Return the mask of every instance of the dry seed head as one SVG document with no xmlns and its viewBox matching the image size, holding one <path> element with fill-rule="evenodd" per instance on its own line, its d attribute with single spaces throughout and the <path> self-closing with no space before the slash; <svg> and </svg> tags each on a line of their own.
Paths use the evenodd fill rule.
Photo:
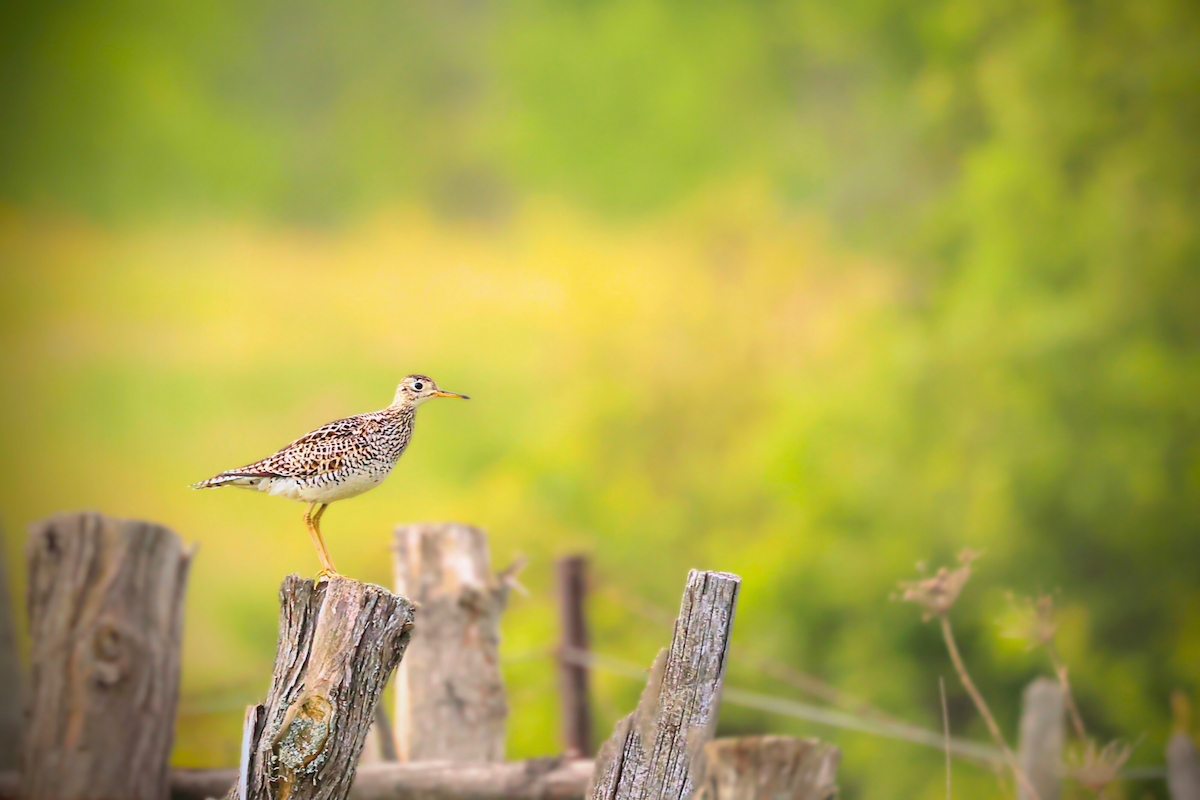
<svg viewBox="0 0 1200 800">
<path fill-rule="evenodd" d="M 1025 640 L 1027 650 L 1053 642 L 1057 629 L 1053 611 L 1053 598 L 1048 595 L 1042 595 L 1036 598 L 1025 597 L 1021 598 L 1009 597 L 1011 614 L 1001 630 L 1001 635 L 1007 638 Z"/>
<path fill-rule="evenodd" d="M 945 567 L 940 568 L 934 576 L 916 581 L 903 581 L 898 585 L 901 590 L 900 600 L 917 604 L 925 610 L 923 619 L 927 620 L 933 617 L 946 615 L 954 605 L 971 574 L 971 564 L 980 554 L 965 548 L 958 557 L 960 566 L 952 571 Z"/>
<path fill-rule="evenodd" d="M 1088 739 L 1081 753 L 1077 752 L 1070 760 L 1069 768 L 1072 775 L 1079 783 L 1095 793 L 1099 793 L 1108 785 L 1118 778 L 1120 771 L 1131 756 L 1134 746 L 1116 739 L 1098 751 L 1094 740 Z"/>
</svg>

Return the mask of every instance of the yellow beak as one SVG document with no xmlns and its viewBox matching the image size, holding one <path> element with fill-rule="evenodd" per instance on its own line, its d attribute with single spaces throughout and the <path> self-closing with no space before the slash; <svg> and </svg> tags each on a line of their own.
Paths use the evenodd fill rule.
<svg viewBox="0 0 1200 800">
<path fill-rule="evenodd" d="M 463 399 L 469 399 L 469 397 L 465 395 L 442 390 L 439 389 L 434 392 L 432 396 L 439 397 L 451 397 Z"/>
</svg>

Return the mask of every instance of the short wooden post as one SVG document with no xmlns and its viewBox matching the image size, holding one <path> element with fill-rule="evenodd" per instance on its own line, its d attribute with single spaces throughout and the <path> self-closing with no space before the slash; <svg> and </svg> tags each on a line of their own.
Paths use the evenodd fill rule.
<svg viewBox="0 0 1200 800">
<path fill-rule="evenodd" d="M 1169 741 L 1166 751 L 1167 771 L 1167 781 L 1171 800 L 1200 800 L 1200 760 L 1195 743 L 1189 734 L 1180 730 L 1174 734 Z"/>
<path fill-rule="evenodd" d="M 399 761 L 439 760 L 461 762 L 503 761 L 505 750 L 506 696 L 499 661 L 500 622 L 519 564 L 498 575 L 492 574 L 486 533 L 479 529 L 459 523 L 404 525 L 395 530 L 395 587 L 420 605 L 421 623 L 397 675 L 394 728 Z"/>
<path fill-rule="evenodd" d="M 24 684 L 17 651 L 14 613 L 8 586 L 6 561 L 2 545 L 0 547 L 0 684 L 6 696 L 6 700 L 0 703 L 0 770 L 17 770 L 19 759 L 24 701 L 23 688 Z M 3 531 L 0 529 L 0 545 L 3 544 Z"/>
<path fill-rule="evenodd" d="M 1063 691 L 1058 681 L 1045 677 L 1038 677 L 1025 688 L 1019 727 L 1018 763 L 1037 794 L 1037 800 L 1057 800 L 1061 792 L 1061 775 L 1065 730 L 1065 705 Z M 1017 788 L 1019 800 L 1034 800 L 1025 787 L 1019 782 Z"/>
<path fill-rule="evenodd" d="M 591 800 L 682 800 L 691 796 L 695 787 L 694 765 L 715 726 L 740 578 L 730 573 L 691 571 L 669 649 L 662 651 L 656 660 L 636 711 L 618 723 L 612 737 L 604 744 L 597 758 L 588 795 Z"/>
<path fill-rule="evenodd" d="M 342 578 L 318 584 L 291 574 L 281 584 L 280 630 L 272 682 L 264 704 L 247 712 L 243 741 L 243 763 L 237 783 L 229 796 L 235 800 L 344 800 L 349 794 L 358 760 L 381 692 L 404 653 L 413 626 L 414 604 L 380 587 Z"/>
<path fill-rule="evenodd" d="M 828 800 L 836 794 L 836 773 L 841 754 L 839 749 L 816 740 L 779 736 L 754 736 L 713 740 L 705 746 L 694 800 Z"/>
<path fill-rule="evenodd" d="M 32 646 L 30 723 L 23 742 L 21 796 L 27 799 L 165 800 L 168 794 L 168 760 L 172 744 L 178 695 L 184 595 L 190 556 L 176 533 L 153 523 L 108 518 L 94 513 L 60 515 L 33 526 L 28 546 L 28 608 Z"/>
<path fill-rule="evenodd" d="M 588 668 L 572 655 L 588 652 L 589 646 L 584 604 L 587 588 L 587 560 L 585 556 L 575 555 L 558 559 L 556 566 L 560 615 L 561 637 L 558 658 L 562 735 L 565 754 L 569 757 L 592 756 L 590 697 Z"/>
</svg>

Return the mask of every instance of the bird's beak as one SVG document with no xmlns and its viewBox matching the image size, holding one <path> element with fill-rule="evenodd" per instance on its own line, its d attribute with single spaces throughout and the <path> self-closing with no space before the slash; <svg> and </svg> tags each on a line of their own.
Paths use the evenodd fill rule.
<svg viewBox="0 0 1200 800">
<path fill-rule="evenodd" d="M 465 395 L 442 390 L 439 389 L 434 392 L 432 396 L 439 397 L 451 397 L 463 399 L 469 399 L 469 397 Z"/>
</svg>

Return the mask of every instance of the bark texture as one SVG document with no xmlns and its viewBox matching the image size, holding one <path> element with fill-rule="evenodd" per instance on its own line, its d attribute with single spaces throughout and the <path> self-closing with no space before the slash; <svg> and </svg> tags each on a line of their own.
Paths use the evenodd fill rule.
<svg viewBox="0 0 1200 800">
<path fill-rule="evenodd" d="M 405 525 L 397 529 L 394 549 L 396 590 L 419 603 L 421 620 L 397 677 L 395 728 L 397 755 L 400 761 L 443 760 L 461 762 L 502 761 L 504 756 L 507 701 L 499 661 L 500 621 L 513 583 L 513 567 L 498 575 L 492 574 L 487 537 L 482 530 L 459 523 Z"/>
<path fill-rule="evenodd" d="M 636 711 L 619 723 L 597 758 L 589 793 L 590 800 L 682 800 L 693 795 L 695 781 L 694 768 L 702 748 L 710 740 L 716 720 L 740 580 L 730 573 L 691 571 L 669 649 L 663 651 L 656 660 Z"/>
<path fill-rule="evenodd" d="M 582 800 L 592 769 L 591 760 L 535 759 L 522 762 L 465 764 L 444 761 L 363 765 L 359 767 L 348 800 Z M 234 769 L 220 770 L 175 770 L 171 782 L 171 800 L 204 800 L 225 795 L 238 776 Z"/>
<path fill-rule="evenodd" d="M 380 587 L 342 578 L 318 584 L 292 574 L 281 584 L 280 634 L 270 690 L 260 712 L 255 706 L 247 713 L 243 746 L 243 762 L 238 781 L 229 796 L 238 800 L 342 800 L 349 795 L 356 768 L 379 696 L 407 646 L 415 611 L 412 603 Z"/>
<path fill-rule="evenodd" d="M 153 523 L 108 518 L 92 512 L 58 516 L 33 526 L 28 546 L 28 608 L 32 646 L 29 721 L 22 751 L 22 796 L 30 800 L 112 800 L 164 800 L 168 793 L 168 768 L 178 695 L 184 595 L 191 554 L 174 532 Z"/>
<path fill-rule="evenodd" d="M 836 773 L 841 754 L 839 749 L 812 739 L 803 739 L 781 736 L 757 736 L 713 740 L 705 746 L 695 800 L 827 800 L 836 794 Z"/>
<path fill-rule="evenodd" d="M 1051 678 L 1040 677 L 1031 682 L 1024 691 L 1019 730 L 1018 763 L 1036 792 L 1039 800 L 1058 800 L 1061 793 L 1061 777 L 1065 732 L 1065 698 L 1060 684 Z M 1017 790 L 1019 800 L 1033 800 L 1025 786 L 1018 782 Z"/>
</svg>

